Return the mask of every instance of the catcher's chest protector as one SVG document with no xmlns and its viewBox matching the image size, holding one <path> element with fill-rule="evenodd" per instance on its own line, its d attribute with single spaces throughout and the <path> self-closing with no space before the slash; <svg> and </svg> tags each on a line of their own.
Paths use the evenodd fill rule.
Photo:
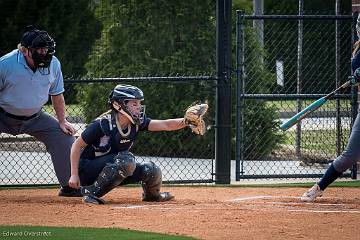
<svg viewBox="0 0 360 240">
<path fill-rule="evenodd" d="M 115 116 L 113 114 L 109 114 L 104 116 L 100 120 L 100 126 L 104 136 L 101 137 L 99 143 L 93 145 L 95 152 L 95 157 L 105 155 L 111 152 L 116 153 L 121 151 L 125 151 L 130 149 L 136 137 L 138 130 L 138 126 L 133 124 L 129 124 L 128 128 L 124 130 L 119 130 L 119 126 L 116 122 Z"/>
</svg>

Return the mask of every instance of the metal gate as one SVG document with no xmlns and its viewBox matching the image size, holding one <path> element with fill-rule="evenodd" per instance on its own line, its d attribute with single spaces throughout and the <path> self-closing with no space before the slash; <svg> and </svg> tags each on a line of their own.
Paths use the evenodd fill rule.
<svg viewBox="0 0 360 240">
<path fill-rule="evenodd" d="M 310 115 L 300 123 L 285 132 L 279 130 L 279 125 L 315 100 L 323 96 L 343 83 L 351 73 L 350 63 L 353 27 L 352 16 L 303 15 L 299 16 L 288 15 L 256 16 L 244 15 L 243 11 L 237 11 L 237 40 L 236 115 L 236 180 L 245 179 L 276 178 L 313 178 L 322 176 L 328 166 L 341 152 L 345 147 L 356 112 L 356 98 L 355 89 L 350 89 L 337 95 L 323 107 Z M 356 178 L 356 165 L 352 170 L 344 173 L 343 176 Z"/>
</svg>

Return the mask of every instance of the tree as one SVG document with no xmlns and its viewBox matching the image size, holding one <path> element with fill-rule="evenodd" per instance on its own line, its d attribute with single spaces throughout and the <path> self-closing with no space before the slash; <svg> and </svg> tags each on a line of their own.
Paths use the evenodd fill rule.
<svg viewBox="0 0 360 240">
<path fill-rule="evenodd" d="M 302 88 L 301 93 L 323 93 L 328 92 L 335 87 L 335 20 L 303 20 L 303 27 L 302 64 L 301 74 Z M 296 93 L 297 89 L 297 76 L 298 20 L 266 20 L 264 28 L 265 30 L 265 49 L 276 49 L 276 51 L 270 52 L 268 57 L 270 66 L 275 66 L 275 61 L 280 59 L 284 62 L 285 86 L 284 88 L 273 86 L 273 90 L 282 93 Z M 352 31 L 351 24 L 351 20 L 339 20 L 340 68 L 340 79 L 345 82 L 350 72 L 351 44 Z M 264 6 L 265 14 L 298 15 L 298 0 L 284 0 L 282 1 L 264 1 Z M 304 15 L 335 15 L 335 0 L 306 0 L 304 3 Z M 351 1 L 340 1 L 340 14 L 347 15 L 351 15 Z"/>
<path fill-rule="evenodd" d="M 80 76 L 85 74 L 85 63 L 88 59 L 91 48 L 96 38 L 100 37 L 101 23 L 95 17 L 92 10 L 91 1 L 85 0 L 70 1 L 64 0 L 35 0 L 31 1 L 23 0 L 2 0 L 0 11 L 2 18 L 0 25 L 1 30 L 0 35 L 0 54 L 2 55 L 16 48 L 16 46 L 20 41 L 24 27 L 28 25 L 34 25 L 39 28 L 47 31 L 56 40 L 56 55 L 60 60 L 62 64 L 62 69 L 65 76 Z"/>
<path fill-rule="evenodd" d="M 99 2 L 95 9 L 95 15 L 104 26 L 101 34 L 101 38 L 97 40 L 94 51 L 86 65 L 89 77 L 149 76 L 186 75 L 213 73 L 215 68 L 215 2 L 210 0 L 203 1 L 199 0 L 175 1 L 160 0 L 154 1 L 144 0 L 126 1 L 114 1 L 109 0 Z M 130 82 L 142 89 L 145 95 L 145 102 L 148 106 L 146 110 L 147 115 L 161 119 L 168 118 L 181 117 L 186 107 L 196 100 L 208 100 L 210 105 L 214 106 L 214 84 L 201 81 L 191 83 L 186 82 L 178 83 Z M 191 131 L 181 131 L 174 133 L 158 133 L 164 137 L 154 137 L 155 133 L 148 136 L 145 132 L 140 140 L 158 146 L 173 146 L 161 148 L 161 153 L 157 148 L 145 149 L 138 143 L 133 150 L 138 154 L 146 154 L 182 157 L 191 154 L 191 151 L 183 150 L 193 147 L 198 139 L 190 137 Z M 106 102 L 107 93 L 113 88 L 115 84 L 93 84 L 82 88 L 79 97 L 84 108 L 87 123 L 107 109 Z M 213 148 L 209 151 L 192 153 L 194 156 L 212 158 Z M 204 145 L 213 143 L 213 134 L 211 133 L 203 138 Z M 213 121 L 214 108 L 209 112 L 209 122 Z"/>
<path fill-rule="evenodd" d="M 86 73 L 85 64 L 88 60 L 88 58 L 95 40 L 100 36 L 101 27 L 101 22 L 95 18 L 91 3 L 93 1 L 83 0 L 72 1 L 64 0 L 35 0 L 31 1 L 23 0 L 2 0 L 0 10 L 2 20 L 0 23 L 1 32 L 0 33 L 0 54 L 3 55 L 15 48 L 20 41 L 24 27 L 28 25 L 33 25 L 48 32 L 54 39 L 56 43 L 56 55 L 60 61 L 64 77 L 80 77 Z M 64 94 L 68 104 L 75 102 L 77 93 L 73 85 L 68 85 Z"/>
<path fill-rule="evenodd" d="M 96 50 L 87 65 L 89 75 L 99 77 L 134 76 L 149 75 L 153 76 L 183 73 L 187 75 L 200 72 L 206 72 L 215 73 L 215 1 L 171 1 L 159 0 L 157 1 L 102 1 L 96 8 L 96 15 L 102 22 L 104 26 L 101 37 L 97 42 Z M 208 100 L 210 106 L 209 120 L 211 125 L 214 121 L 215 91 L 215 85 L 203 82 L 180 84 L 144 82 L 135 84 L 144 91 L 148 115 L 161 119 L 179 117 L 187 105 L 196 100 Z M 202 143 L 209 148 L 205 153 L 201 148 L 193 150 L 197 140 L 189 136 L 188 132 L 181 131 L 176 133 L 159 133 L 163 138 L 154 137 L 154 133 L 150 135 L 144 133 L 141 142 L 152 143 L 160 148 L 144 149 L 142 144 L 136 144 L 134 150 L 139 154 L 147 154 L 157 156 L 185 156 L 191 154 L 192 157 L 204 157 L 211 158 L 213 154 L 213 147 L 214 131 L 208 132 L 202 139 Z M 87 121 L 91 120 L 107 109 L 104 90 L 114 88 L 114 84 L 94 84 L 82 89 L 80 97 L 84 106 Z M 273 129 L 275 114 L 262 103 L 251 103 L 262 113 L 263 123 L 257 124 L 264 129 L 269 142 L 268 147 L 261 151 L 261 157 L 269 153 L 276 144 L 276 136 Z M 252 65 L 254 76 L 252 80 L 264 83 L 271 80 L 265 68 L 260 72 L 256 70 L 259 66 L 258 61 Z M 248 156 L 258 151 L 260 143 L 251 140 L 256 137 L 250 134 L 247 140 L 255 144 Z M 234 1 L 239 5 L 251 8 L 251 1 Z M 244 127 L 250 129 L 251 121 L 247 120 L 248 124 Z M 260 118 L 258 113 L 250 118 Z M 254 49 L 252 56 L 256 54 Z"/>
</svg>

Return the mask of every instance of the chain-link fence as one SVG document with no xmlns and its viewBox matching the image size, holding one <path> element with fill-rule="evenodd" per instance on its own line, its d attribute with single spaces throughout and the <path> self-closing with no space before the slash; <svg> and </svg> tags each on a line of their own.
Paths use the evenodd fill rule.
<svg viewBox="0 0 360 240">
<path fill-rule="evenodd" d="M 93 119 L 105 111 L 108 93 L 118 83 L 129 83 L 140 87 L 144 91 L 147 116 L 151 118 L 165 119 L 182 116 L 185 108 L 195 100 L 208 101 L 211 108 L 207 118 L 209 129 L 205 137 L 195 136 L 188 129 L 175 132 L 151 133 L 141 133 L 132 149 L 138 161 L 154 161 L 162 167 L 165 182 L 183 183 L 192 182 L 213 182 L 213 177 L 224 173 L 216 173 L 214 161 L 215 151 L 215 129 L 221 130 L 230 127 L 218 122 L 219 126 L 215 126 L 215 106 L 220 114 L 226 114 L 217 103 L 216 96 L 223 84 L 216 84 L 215 62 L 216 58 L 216 1 L 208 0 L 164 1 L 123 0 L 119 1 L 108 0 L 48 1 L 46 5 L 39 1 L 22 1 L 4 0 L 0 10 L 4 20 L 0 25 L 3 30 L 0 34 L 0 51 L 2 55 L 12 50 L 19 41 L 22 28 L 30 23 L 48 31 L 56 42 L 56 55 L 60 60 L 65 78 L 65 96 L 68 119 L 80 131 Z M 282 177 L 313 177 L 321 175 L 329 162 L 344 149 L 355 112 L 355 99 L 349 90 L 340 94 L 295 127 L 282 133 L 277 126 L 316 99 L 331 91 L 345 81 L 350 72 L 350 63 L 352 36 L 351 16 L 250 16 L 240 15 L 237 26 L 237 83 L 233 82 L 233 96 L 234 105 L 232 131 L 232 154 L 236 159 L 236 179 Z M 35 184 L 57 183 L 50 157 L 42 143 L 27 135 L 14 136 L 2 133 L 0 139 L 0 185 Z M 51 105 L 46 105 L 44 110 L 54 115 Z M 228 40 L 224 38 L 225 43 L 218 42 L 217 46 L 227 46 Z M 229 69 L 219 75 L 230 76 Z M 225 162 L 226 167 L 231 163 Z"/>
<path fill-rule="evenodd" d="M 237 105 L 237 112 L 239 121 L 237 134 L 236 173 L 237 180 L 247 178 L 296 178 L 321 177 L 329 163 L 339 155 L 346 145 L 355 112 L 356 100 L 350 89 L 337 95 L 318 110 L 284 133 L 278 128 L 279 124 L 287 120 L 315 100 L 330 92 L 345 82 L 351 73 L 350 63 L 352 40 L 352 16 L 290 16 L 284 15 L 274 16 L 247 16 L 238 10 L 237 15 L 237 62 L 238 66 L 237 83 L 238 98 Z M 344 176 L 349 176 L 349 172 L 345 172 Z"/>
<path fill-rule="evenodd" d="M 182 117 L 187 106 L 195 100 L 204 101 L 214 104 L 215 86 L 213 76 L 179 77 L 159 77 L 96 79 L 74 80 L 65 81 L 66 95 L 71 96 L 76 91 L 77 99 L 70 99 L 72 103 L 67 104 L 67 120 L 73 124 L 79 134 L 85 128 L 87 123 L 94 119 L 102 113 L 108 110 L 107 101 L 110 90 L 119 83 L 136 85 L 144 91 L 147 118 L 156 119 L 161 119 Z M 173 183 L 213 182 L 214 154 L 214 131 L 212 127 L 214 123 L 214 112 L 212 108 L 206 118 L 208 124 L 208 133 L 204 136 L 194 135 L 189 128 L 173 132 L 140 132 L 131 150 L 136 156 L 137 162 L 152 161 L 159 165 L 162 169 L 164 182 Z M 52 184 L 57 183 L 50 156 L 46 151 L 45 145 L 28 135 L 22 135 L 14 136 L 3 133 L 0 142 L 1 169 L 0 173 L 1 185 L 32 184 Z M 55 113 L 51 105 L 45 105 L 44 110 L 55 117 Z M 94 98 L 85 96 L 94 90 L 96 94 Z"/>
<path fill-rule="evenodd" d="M 189 129 L 172 132 L 143 132 L 139 134 L 131 150 L 137 157 L 137 161 L 153 161 L 161 166 L 164 182 L 180 183 L 195 182 L 213 182 L 214 164 L 214 123 L 216 87 L 215 69 L 216 13 L 216 2 L 209 0 L 203 1 L 178 1 L 172 2 L 160 0 L 155 1 L 127 0 L 116 1 L 110 0 L 83 0 L 75 1 L 59 0 L 49 1 L 45 4 L 41 1 L 14 1 L 4 0 L 0 5 L 0 10 L 4 20 L 1 24 L 0 49 L 1 56 L 13 50 L 20 40 L 24 27 L 30 23 L 46 31 L 56 40 L 56 56 L 60 60 L 65 81 L 65 95 L 67 118 L 80 132 L 92 120 L 107 109 L 107 96 L 117 83 L 126 83 L 136 85 L 144 91 L 147 116 L 153 119 L 161 119 L 182 117 L 187 106 L 196 101 L 208 101 L 211 106 L 207 118 L 209 129 L 205 136 L 194 135 Z M 28 135 L 13 136 L 1 132 L 0 143 L 0 185 L 37 184 L 56 184 L 57 180 L 50 157 L 43 144 Z M 50 102 L 44 107 L 44 111 L 55 114 Z"/>
</svg>

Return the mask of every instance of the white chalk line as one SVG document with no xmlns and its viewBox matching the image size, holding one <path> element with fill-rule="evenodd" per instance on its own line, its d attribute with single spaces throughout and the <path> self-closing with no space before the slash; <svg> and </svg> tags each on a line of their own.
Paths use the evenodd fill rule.
<svg viewBox="0 0 360 240">
<path fill-rule="evenodd" d="M 145 208 L 149 208 L 154 207 L 158 209 L 164 209 L 164 204 L 162 205 L 155 204 L 151 205 L 140 205 L 122 206 L 116 206 L 112 208 L 117 209 L 134 209 Z M 274 196 L 251 196 L 253 197 L 240 198 L 225 200 L 225 202 L 243 201 L 247 200 L 258 199 L 270 198 L 274 198 Z M 174 209 L 180 209 L 178 204 L 165 204 L 165 206 L 169 206 L 170 205 L 176 206 L 179 208 L 171 208 Z M 166 209 L 168 209 L 167 207 Z"/>
<path fill-rule="evenodd" d="M 305 202 L 277 202 L 273 201 L 271 202 L 253 202 L 253 204 L 262 204 L 283 205 L 299 205 L 299 204 L 312 206 L 316 205 L 317 206 L 343 206 L 348 204 L 340 203 L 327 203 Z M 282 196 L 274 196 L 267 195 L 263 196 L 256 196 L 239 198 L 228 200 L 227 201 L 239 202 L 244 201 L 260 199 L 300 199 L 300 197 Z M 288 212 L 298 212 L 319 213 L 353 213 L 357 214 L 360 213 L 360 211 L 358 210 L 321 210 L 301 209 L 289 209 Z"/>
<path fill-rule="evenodd" d="M 158 204 L 148 205 L 144 204 L 146 205 L 139 205 L 123 206 L 116 206 L 112 208 L 117 209 L 135 209 L 144 208 L 159 207 L 163 208 L 165 206 L 180 206 L 177 204 L 164 204 L 160 205 Z M 170 208 L 165 208 L 168 209 Z"/>
<path fill-rule="evenodd" d="M 295 199 L 300 200 L 301 197 L 287 196 L 278 196 L 264 195 L 260 195 L 258 196 L 254 196 L 237 198 L 233 199 L 225 200 L 228 202 L 238 202 L 251 200 L 264 199 Z M 323 205 L 344 205 L 346 204 L 338 203 L 324 203 L 308 202 L 304 202 L 301 201 L 297 202 L 279 202 L 279 203 L 286 204 L 293 203 L 300 204 L 298 203 L 305 204 L 309 204 L 314 205 L 312 204 Z M 326 197 L 325 197 L 321 197 L 321 199 L 331 199 Z M 276 203 L 278 202 L 272 202 L 272 203 Z M 271 202 L 267 202 L 267 203 L 271 203 Z"/>
<path fill-rule="evenodd" d="M 246 201 L 250 200 L 263 199 L 270 199 L 274 198 L 281 199 L 300 199 L 300 197 L 284 196 L 279 196 L 263 195 L 258 195 L 260 196 L 256 196 L 244 197 L 238 198 L 226 200 L 226 201 L 231 202 Z"/>
<path fill-rule="evenodd" d="M 308 202 L 262 202 L 260 203 L 255 203 L 258 204 L 268 204 L 285 205 L 300 205 L 298 204 L 305 205 L 311 205 L 328 206 L 335 206 L 348 205 L 346 204 L 342 204 L 328 203 L 324 203 Z"/>
<path fill-rule="evenodd" d="M 356 210 L 316 210 L 302 209 L 299 209 L 295 210 L 287 210 L 290 212 L 302 212 L 319 213 L 360 213 L 360 211 Z"/>
<path fill-rule="evenodd" d="M 338 206 L 347 205 L 349 204 L 339 203 L 325 203 L 309 202 L 305 202 L 301 201 L 297 202 L 280 202 L 273 201 L 269 202 L 253 202 L 253 204 L 268 204 L 287 205 L 298 205 L 300 204 L 305 205 L 309 205 L 328 206 Z M 225 201 L 232 202 L 238 202 L 251 200 L 262 199 L 295 199 L 300 200 L 300 197 L 286 196 L 277 196 L 265 195 L 263 196 L 254 196 L 248 197 L 238 198 L 227 200 Z M 326 197 L 322 197 L 322 199 L 327 199 Z"/>
<path fill-rule="evenodd" d="M 118 208 L 125 209 L 136 209 L 150 207 L 147 205 L 135 205 L 131 206 L 122 206 L 112 207 L 115 209 L 120 209 Z M 149 205 L 152 206 L 156 206 L 154 205 Z"/>
<path fill-rule="evenodd" d="M 174 203 L 168 204 L 154 204 L 136 205 L 118 206 L 114 206 L 113 209 L 147 209 L 168 210 L 181 210 L 188 209 L 189 205 L 178 204 Z M 273 201 L 269 202 L 252 202 L 252 204 L 258 204 L 281 205 L 285 205 L 289 206 L 290 205 L 295 206 L 301 204 L 301 205 L 318 206 L 343 206 L 349 204 L 339 203 L 328 203 L 306 202 L 284 202 Z M 253 196 L 230 199 L 222 202 L 242 202 L 251 200 L 264 199 L 300 199 L 300 197 L 285 196 L 258 195 L 260 196 Z M 360 210 L 322 210 L 300 209 L 290 209 L 286 211 L 295 212 L 301 212 L 322 213 L 360 213 Z M 192 205 L 190 209 L 196 211 L 201 210 L 205 210 L 209 207 L 201 206 L 195 206 Z M 210 204 L 212 203 L 198 203 L 195 205 L 207 205 L 211 206 L 221 204 L 221 202 Z M 321 198 L 324 199 L 324 197 Z"/>
<path fill-rule="evenodd" d="M 180 210 L 185 211 L 183 210 L 189 211 L 193 211 L 210 210 L 208 209 L 217 210 L 225 210 L 228 208 L 224 207 L 217 208 L 213 206 L 216 205 L 221 205 L 219 201 L 218 203 L 214 204 L 202 203 L 197 204 L 196 206 L 192 205 L 174 204 L 169 204 L 149 205 L 143 205 L 123 206 L 115 206 L 111 208 L 114 209 L 138 209 L 157 210 Z"/>
</svg>

